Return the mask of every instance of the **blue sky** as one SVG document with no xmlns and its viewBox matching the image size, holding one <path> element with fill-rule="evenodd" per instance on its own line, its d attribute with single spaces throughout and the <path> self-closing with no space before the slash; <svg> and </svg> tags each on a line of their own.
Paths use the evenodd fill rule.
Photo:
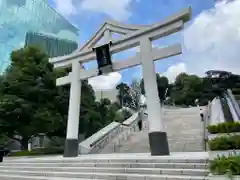
<svg viewBox="0 0 240 180">
<path fill-rule="evenodd" d="M 152 43 L 158 46 L 163 46 L 178 43 L 185 45 L 186 40 L 186 47 L 190 45 L 193 46 L 195 45 L 195 38 L 197 39 L 196 45 L 202 46 L 201 40 L 205 37 L 206 33 L 210 33 L 211 29 L 207 30 L 203 28 L 207 25 L 210 26 L 211 23 L 216 23 L 221 17 L 219 14 L 226 17 L 231 18 L 235 17 L 236 13 L 232 15 L 219 13 L 225 9 L 216 8 L 215 4 L 215 0 L 106 0 L 102 1 L 98 0 L 49 0 L 50 5 L 53 7 L 64 16 L 72 23 L 79 28 L 79 46 L 83 45 L 94 33 L 106 19 L 114 19 L 123 23 L 134 24 L 150 24 L 157 22 L 187 6 L 191 6 L 193 14 L 191 21 L 186 24 L 187 31 L 183 33 L 181 32 Z M 191 51 L 186 50 L 186 54 L 192 54 L 186 58 L 181 55 L 155 62 L 157 72 L 162 73 L 167 76 L 172 80 L 175 76 L 170 73 L 180 73 L 177 71 L 187 71 L 186 68 L 191 63 L 191 67 L 188 67 L 188 72 L 195 73 L 191 71 L 195 65 L 194 59 L 189 63 L 185 62 L 190 58 L 196 58 L 196 52 L 193 53 L 194 50 L 188 47 Z M 131 82 L 133 79 L 141 77 L 141 71 L 139 67 L 134 68 L 121 71 L 122 81 L 127 82 Z M 130 55 L 134 51 L 129 51 L 124 54 L 118 56 L 119 59 Z M 213 47 L 216 47 L 216 39 L 211 41 Z M 201 69 L 213 68 L 214 64 L 209 67 L 204 67 Z M 202 64 L 207 64 L 199 58 L 198 62 L 202 61 Z M 196 74 L 200 74 L 203 72 L 199 72 L 196 68 Z M 217 27 L 221 23 L 217 23 L 213 28 Z M 194 37 L 196 32 L 200 37 Z M 213 29 L 212 34 L 216 34 Z M 235 6 L 240 4 L 236 2 Z M 228 10 L 233 7 L 233 4 Z M 88 65 L 91 67 L 95 65 Z M 201 31 L 198 33 L 199 28 Z M 206 60 L 206 57 L 202 58 Z M 222 65 L 221 67 L 226 65 Z"/>
</svg>

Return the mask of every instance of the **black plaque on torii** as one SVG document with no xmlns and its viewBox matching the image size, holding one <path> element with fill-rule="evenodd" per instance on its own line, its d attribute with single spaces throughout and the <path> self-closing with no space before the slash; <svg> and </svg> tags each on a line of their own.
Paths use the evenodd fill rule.
<svg viewBox="0 0 240 180">
<path fill-rule="evenodd" d="M 112 43 L 110 41 L 110 43 L 99 46 L 100 47 L 93 48 L 93 52 L 94 51 L 96 52 L 96 56 L 98 65 L 98 69 L 99 71 L 98 75 L 107 74 L 111 72 L 113 72 L 112 66 L 112 62 L 111 57 L 110 47 Z"/>
</svg>

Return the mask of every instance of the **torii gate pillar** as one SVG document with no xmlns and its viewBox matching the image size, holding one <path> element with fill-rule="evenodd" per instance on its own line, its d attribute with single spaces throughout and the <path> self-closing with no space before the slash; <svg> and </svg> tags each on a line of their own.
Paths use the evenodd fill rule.
<svg viewBox="0 0 240 180">
<path fill-rule="evenodd" d="M 146 99 L 148 115 L 149 131 L 149 142 L 151 153 L 151 155 L 169 155 L 169 149 L 167 137 L 167 133 L 164 131 L 162 119 L 160 100 L 159 98 L 156 78 L 156 74 L 155 70 L 154 63 L 151 59 L 152 50 L 152 46 L 151 42 L 149 38 L 145 38 L 140 41 L 141 62 L 142 64 L 142 70 L 144 82 L 144 87 L 146 95 Z"/>
<path fill-rule="evenodd" d="M 80 75 L 79 68 L 79 63 L 75 61 L 72 65 L 72 80 L 70 86 L 69 108 L 68 111 L 68 120 L 67 127 L 64 153 L 64 157 L 76 157 L 78 156 L 79 136 L 79 116 L 80 112 L 81 96 L 81 92 L 82 82 L 79 78 L 79 73 Z"/>
</svg>

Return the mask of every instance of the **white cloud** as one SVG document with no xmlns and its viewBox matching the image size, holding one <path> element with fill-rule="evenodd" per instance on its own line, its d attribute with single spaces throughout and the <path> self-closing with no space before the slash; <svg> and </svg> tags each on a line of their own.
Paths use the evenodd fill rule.
<svg viewBox="0 0 240 180">
<path fill-rule="evenodd" d="M 129 10 L 130 5 L 133 0 L 104 0 L 104 2 L 100 0 L 83 0 L 80 6 L 81 9 L 90 11 L 102 13 L 107 15 L 114 19 L 121 21 L 123 21 L 127 19 L 131 16 L 131 12 Z"/>
<path fill-rule="evenodd" d="M 231 71 L 235 73 L 240 73 L 240 61 L 239 57 L 240 39 L 240 23 L 239 19 L 240 15 L 240 0 L 236 0 L 231 2 L 226 3 L 222 2 L 216 5 L 213 9 L 206 11 L 202 12 L 184 32 L 184 46 L 183 58 L 186 63 L 186 66 L 190 73 L 196 73 L 199 75 L 203 75 L 207 70 L 214 69 L 219 69 L 224 70 Z"/>
<path fill-rule="evenodd" d="M 130 10 L 130 6 L 133 1 L 138 2 L 141 0 L 105 0 L 104 3 L 102 1 L 98 0 L 80 0 L 82 1 L 76 0 L 52 0 L 55 4 L 55 9 L 60 13 L 65 16 L 77 15 L 81 15 L 81 14 L 83 10 L 90 11 L 98 13 L 102 13 L 114 19 L 121 21 L 127 20 L 132 14 Z"/>
<path fill-rule="evenodd" d="M 52 0 L 55 2 L 56 10 L 60 13 L 65 16 L 73 15 L 77 13 L 77 11 L 76 7 L 73 3 L 73 0 Z"/>
<path fill-rule="evenodd" d="M 173 83 L 178 75 L 183 72 L 187 72 L 186 66 L 185 63 L 179 63 L 177 64 L 176 64 L 172 66 L 170 66 L 166 72 L 161 75 L 163 75 L 167 77 L 170 83 Z"/>
<path fill-rule="evenodd" d="M 90 83 L 95 90 L 109 90 L 115 88 L 119 83 L 121 79 L 121 74 L 117 72 L 113 72 L 108 75 L 104 75 L 92 78 L 90 78 L 88 82 Z"/>
</svg>

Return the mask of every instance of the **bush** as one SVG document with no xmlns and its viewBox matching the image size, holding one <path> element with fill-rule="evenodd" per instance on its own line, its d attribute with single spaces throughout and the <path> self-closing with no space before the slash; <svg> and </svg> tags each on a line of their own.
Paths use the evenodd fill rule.
<svg viewBox="0 0 240 180">
<path fill-rule="evenodd" d="M 239 95 L 240 93 L 240 88 L 234 88 L 233 90 L 232 88 L 232 93 L 236 95 Z"/>
<path fill-rule="evenodd" d="M 64 151 L 63 148 L 37 148 L 39 149 L 34 149 L 31 151 L 26 151 L 28 150 L 18 152 L 14 152 L 10 153 L 10 156 L 35 156 L 50 155 L 63 154 Z"/>
<path fill-rule="evenodd" d="M 227 133 L 240 132 L 240 123 L 238 122 L 225 122 L 227 123 L 222 123 L 215 125 L 208 126 L 208 132 L 211 134 L 223 133 Z"/>
<path fill-rule="evenodd" d="M 239 155 L 236 155 L 227 157 L 224 156 L 218 157 L 211 161 L 210 162 L 210 171 L 215 175 L 224 175 L 230 173 L 232 175 L 240 175 L 240 157 Z"/>
<path fill-rule="evenodd" d="M 218 137 L 212 140 L 211 140 L 208 142 L 210 150 L 229 150 L 240 149 L 240 135 L 233 135 L 229 136 L 224 136 Z"/>
</svg>

